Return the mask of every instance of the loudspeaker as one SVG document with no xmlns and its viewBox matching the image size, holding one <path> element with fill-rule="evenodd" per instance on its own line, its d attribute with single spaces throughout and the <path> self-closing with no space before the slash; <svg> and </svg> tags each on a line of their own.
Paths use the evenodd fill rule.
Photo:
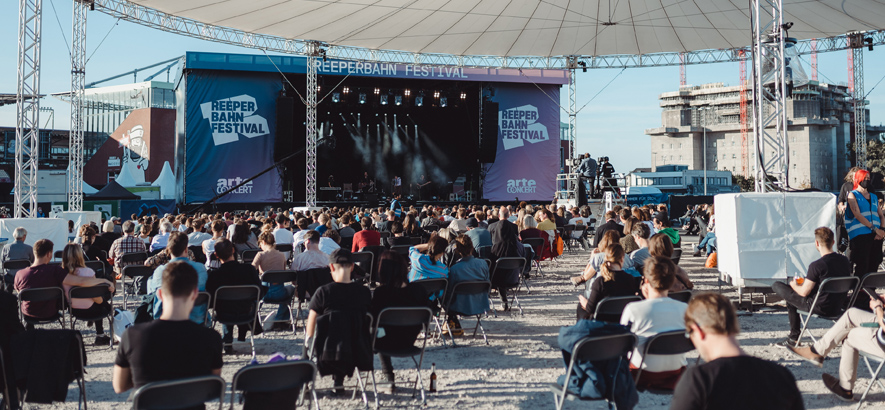
<svg viewBox="0 0 885 410">
<path fill-rule="evenodd" d="M 293 144 L 294 140 L 294 106 L 295 102 L 294 98 L 288 97 L 278 97 L 276 105 L 276 133 L 274 141 L 274 161 L 277 162 L 292 154 L 294 150 Z"/>
<path fill-rule="evenodd" d="M 495 163 L 498 140 L 498 115 L 499 105 L 495 102 L 484 102 L 482 105 L 480 123 L 480 137 L 478 158 L 481 163 Z"/>
</svg>

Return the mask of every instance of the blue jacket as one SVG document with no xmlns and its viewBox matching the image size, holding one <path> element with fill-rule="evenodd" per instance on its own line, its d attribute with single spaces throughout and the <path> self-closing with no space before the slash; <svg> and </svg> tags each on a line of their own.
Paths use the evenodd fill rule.
<svg viewBox="0 0 885 410">
<path fill-rule="evenodd" d="M 613 401 L 618 409 L 633 409 L 639 401 L 639 396 L 628 366 L 628 360 L 622 359 L 602 362 L 577 362 L 574 367 L 574 372 L 568 380 L 568 388 L 570 392 L 584 398 L 600 399 L 604 397 Z M 588 336 L 597 336 L 629 333 L 629 329 L 621 325 L 589 320 L 581 320 L 575 325 L 560 328 L 558 342 L 562 351 L 564 361 L 567 368 L 571 359 L 572 349 L 581 338 Z M 566 375 L 562 375 L 556 380 L 560 385 L 564 384 Z M 615 385 L 616 391 L 612 392 L 610 387 L 617 376 Z"/>
<path fill-rule="evenodd" d="M 468 281 L 489 281 L 489 275 L 488 264 L 483 260 L 475 258 L 472 256 L 466 256 L 449 268 L 448 285 L 447 295 L 457 283 Z M 450 303 L 449 309 L 454 312 L 464 315 L 476 315 L 486 313 L 489 309 L 489 297 L 485 294 L 478 294 L 474 295 L 462 295 L 455 297 Z"/>
</svg>

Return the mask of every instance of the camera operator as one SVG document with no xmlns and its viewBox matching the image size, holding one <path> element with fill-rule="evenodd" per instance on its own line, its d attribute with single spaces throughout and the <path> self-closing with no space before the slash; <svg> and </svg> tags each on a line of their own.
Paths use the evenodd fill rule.
<svg viewBox="0 0 885 410">
<path fill-rule="evenodd" d="M 580 176 L 579 191 L 578 193 L 579 205 L 587 204 L 588 195 L 592 198 L 596 173 L 597 175 L 597 162 L 591 157 L 589 153 L 585 153 L 582 157 L 581 163 L 577 169 L 577 172 Z"/>
<path fill-rule="evenodd" d="M 617 187 L 617 179 L 612 177 L 615 171 L 613 166 L 609 161 L 609 157 L 601 157 L 601 164 L 599 173 L 604 180 L 605 184 L 602 190 L 610 190 L 614 192 Z"/>
</svg>

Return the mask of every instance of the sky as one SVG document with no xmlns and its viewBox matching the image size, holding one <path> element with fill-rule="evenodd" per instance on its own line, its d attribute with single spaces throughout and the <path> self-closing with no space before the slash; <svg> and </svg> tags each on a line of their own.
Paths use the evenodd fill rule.
<svg viewBox="0 0 885 410">
<path fill-rule="evenodd" d="M 651 165 L 650 137 L 644 134 L 646 129 L 661 127 L 661 113 L 658 97 L 661 93 L 677 90 L 679 85 L 679 66 L 654 68 L 616 69 L 591 69 L 584 73 L 578 70 L 576 78 L 577 88 L 577 149 L 579 153 L 590 152 L 593 157 L 608 156 L 619 173 Z M 88 13 L 86 83 L 96 81 L 182 55 L 188 51 L 195 51 L 260 54 L 259 50 L 220 44 L 164 32 L 115 19 L 96 10 Z M 71 2 L 63 0 L 44 0 L 42 56 L 41 94 L 70 91 L 70 68 L 69 45 L 71 34 Z M 0 93 L 16 93 L 17 39 L 17 2 L 5 0 L 0 10 Z M 881 124 L 885 114 L 885 46 L 864 54 L 865 82 L 872 124 Z M 693 85 L 715 82 L 737 85 L 739 77 L 738 63 L 687 65 L 687 83 Z M 847 51 L 818 55 L 819 81 L 834 83 L 847 82 Z M 48 113 L 41 113 L 43 128 L 69 129 L 69 104 L 48 96 L 40 105 L 54 109 L 54 122 L 49 122 Z M 0 106 L 0 126 L 15 126 L 15 105 Z M 568 108 L 568 87 L 561 88 L 561 106 Z M 132 83 L 132 77 L 128 76 L 102 85 Z M 139 82 L 160 69 L 148 69 L 138 77 Z M 810 57 L 805 55 L 802 62 L 810 74 Z M 567 110 L 560 110 L 562 122 L 568 122 Z M 165 72 L 155 79 L 165 80 Z M 879 87 L 870 90 L 880 81 Z"/>
</svg>

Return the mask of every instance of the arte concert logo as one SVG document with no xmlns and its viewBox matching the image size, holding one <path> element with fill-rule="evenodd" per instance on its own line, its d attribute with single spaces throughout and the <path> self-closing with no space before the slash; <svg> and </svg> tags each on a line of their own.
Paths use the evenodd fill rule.
<svg viewBox="0 0 885 410">
<path fill-rule="evenodd" d="M 547 129 L 543 124 L 539 123 L 539 116 L 538 109 L 530 104 L 505 110 L 499 111 L 499 131 L 502 135 L 502 143 L 505 150 L 522 147 L 528 142 L 533 144 L 549 140 L 549 134 Z"/>
<path fill-rule="evenodd" d="M 200 104 L 203 118 L 210 121 L 214 145 L 217 146 L 238 141 L 240 135 L 249 138 L 254 138 L 259 136 L 268 135 L 270 131 L 266 119 L 258 115 L 254 115 L 258 108 L 255 98 L 248 95 L 242 95 Z"/>
<path fill-rule="evenodd" d="M 513 194 L 521 194 L 534 193 L 536 192 L 537 184 L 535 180 L 523 179 L 510 179 L 507 183 L 507 192 Z"/>
<path fill-rule="evenodd" d="M 235 178 L 222 178 L 217 180 L 216 193 L 220 194 L 238 185 L 243 182 L 243 178 L 237 177 Z M 252 181 L 249 181 L 235 190 L 230 193 L 232 194 L 251 194 L 253 186 Z"/>
</svg>

